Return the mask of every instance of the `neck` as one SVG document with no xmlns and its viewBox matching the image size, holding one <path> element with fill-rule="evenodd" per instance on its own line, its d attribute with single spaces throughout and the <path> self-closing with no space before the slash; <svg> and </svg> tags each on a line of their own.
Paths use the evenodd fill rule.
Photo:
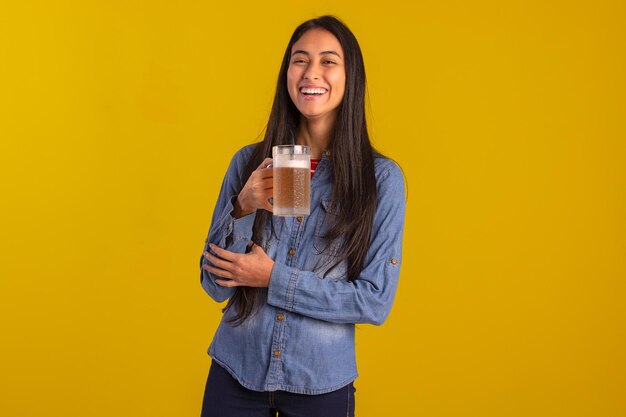
<svg viewBox="0 0 626 417">
<path fill-rule="evenodd" d="M 334 119 L 330 122 L 327 120 L 314 120 L 301 117 L 296 137 L 296 144 L 309 146 L 311 149 L 311 158 L 316 159 L 321 159 L 322 152 L 329 147 L 333 131 L 334 123 Z"/>
</svg>

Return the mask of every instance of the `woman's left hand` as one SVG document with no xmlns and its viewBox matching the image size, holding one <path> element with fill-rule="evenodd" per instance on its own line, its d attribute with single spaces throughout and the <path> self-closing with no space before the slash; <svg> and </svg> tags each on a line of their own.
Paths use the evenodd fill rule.
<svg viewBox="0 0 626 417">
<path fill-rule="evenodd" d="M 271 273 L 275 262 L 269 257 L 261 247 L 251 242 L 251 247 L 250 252 L 245 254 L 237 253 L 222 248 L 210 243 L 210 248 L 217 256 L 207 252 L 204 253 L 205 258 L 210 264 L 203 264 L 203 268 L 209 272 L 224 279 L 216 279 L 215 281 L 219 286 L 228 287 L 246 286 L 253 287 L 268 287 Z"/>
</svg>

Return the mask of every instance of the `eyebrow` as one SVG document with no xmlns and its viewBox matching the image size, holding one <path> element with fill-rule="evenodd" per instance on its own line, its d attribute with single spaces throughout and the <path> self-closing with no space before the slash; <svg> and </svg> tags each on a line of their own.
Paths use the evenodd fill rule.
<svg viewBox="0 0 626 417">
<path fill-rule="evenodd" d="M 328 50 L 326 51 L 321 51 L 318 55 L 331 54 L 335 55 L 340 58 L 342 57 L 336 51 Z M 306 51 L 302 50 L 297 50 L 292 53 L 292 56 L 299 53 L 307 55 L 311 55 Z"/>
</svg>

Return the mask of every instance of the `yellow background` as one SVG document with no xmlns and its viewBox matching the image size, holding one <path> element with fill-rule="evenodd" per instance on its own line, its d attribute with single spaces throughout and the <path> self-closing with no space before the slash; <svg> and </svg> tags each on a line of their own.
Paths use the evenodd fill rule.
<svg viewBox="0 0 626 417">
<path fill-rule="evenodd" d="M 198 261 L 223 173 L 233 152 L 256 139 L 267 120 L 280 60 L 292 30 L 303 20 L 325 13 L 337 14 L 352 28 L 362 45 L 368 74 L 373 144 L 404 167 L 409 187 L 402 279 L 393 311 L 384 327 L 358 326 L 357 416 L 626 416 L 626 215 L 626 47 L 626 5 L 620 1 L 455 1 L 315 2 L 103 1 L 5 1 L 0 11 L 0 337 L 0 416 L 119 417 L 198 416 L 209 360 L 205 352 L 220 318 L 219 307 L 200 288 Z"/>
</svg>

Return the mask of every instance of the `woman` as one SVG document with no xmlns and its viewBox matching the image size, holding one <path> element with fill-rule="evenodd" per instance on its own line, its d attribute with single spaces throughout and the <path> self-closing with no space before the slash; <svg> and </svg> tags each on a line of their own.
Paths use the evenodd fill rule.
<svg viewBox="0 0 626 417">
<path fill-rule="evenodd" d="M 364 113 L 365 73 L 361 52 L 356 38 L 342 22 L 330 15 L 303 22 L 294 32 L 284 55 L 271 114 L 263 142 L 245 147 L 234 156 L 222 184 L 201 262 L 201 280 L 203 288 L 217 302 L 228 300 L 222 321 L 209 348 L 209 354 L 213 359 L 204 395 L 202 416 L 287 416 L 354 416 L 354 381 L 357 376 L 355 359 L 354 328 L 356 323 L 382 324 L 391 309 L 398 282 L 405 208 L 403 175 L 397 165 L 374 151 L 369 140 Z M 270 155 L 273 145 L 294 144 L 308 145 L 312 150 L 311 216 L 292 218 L 272 217 L 272 172 Z"/>
</svg>

